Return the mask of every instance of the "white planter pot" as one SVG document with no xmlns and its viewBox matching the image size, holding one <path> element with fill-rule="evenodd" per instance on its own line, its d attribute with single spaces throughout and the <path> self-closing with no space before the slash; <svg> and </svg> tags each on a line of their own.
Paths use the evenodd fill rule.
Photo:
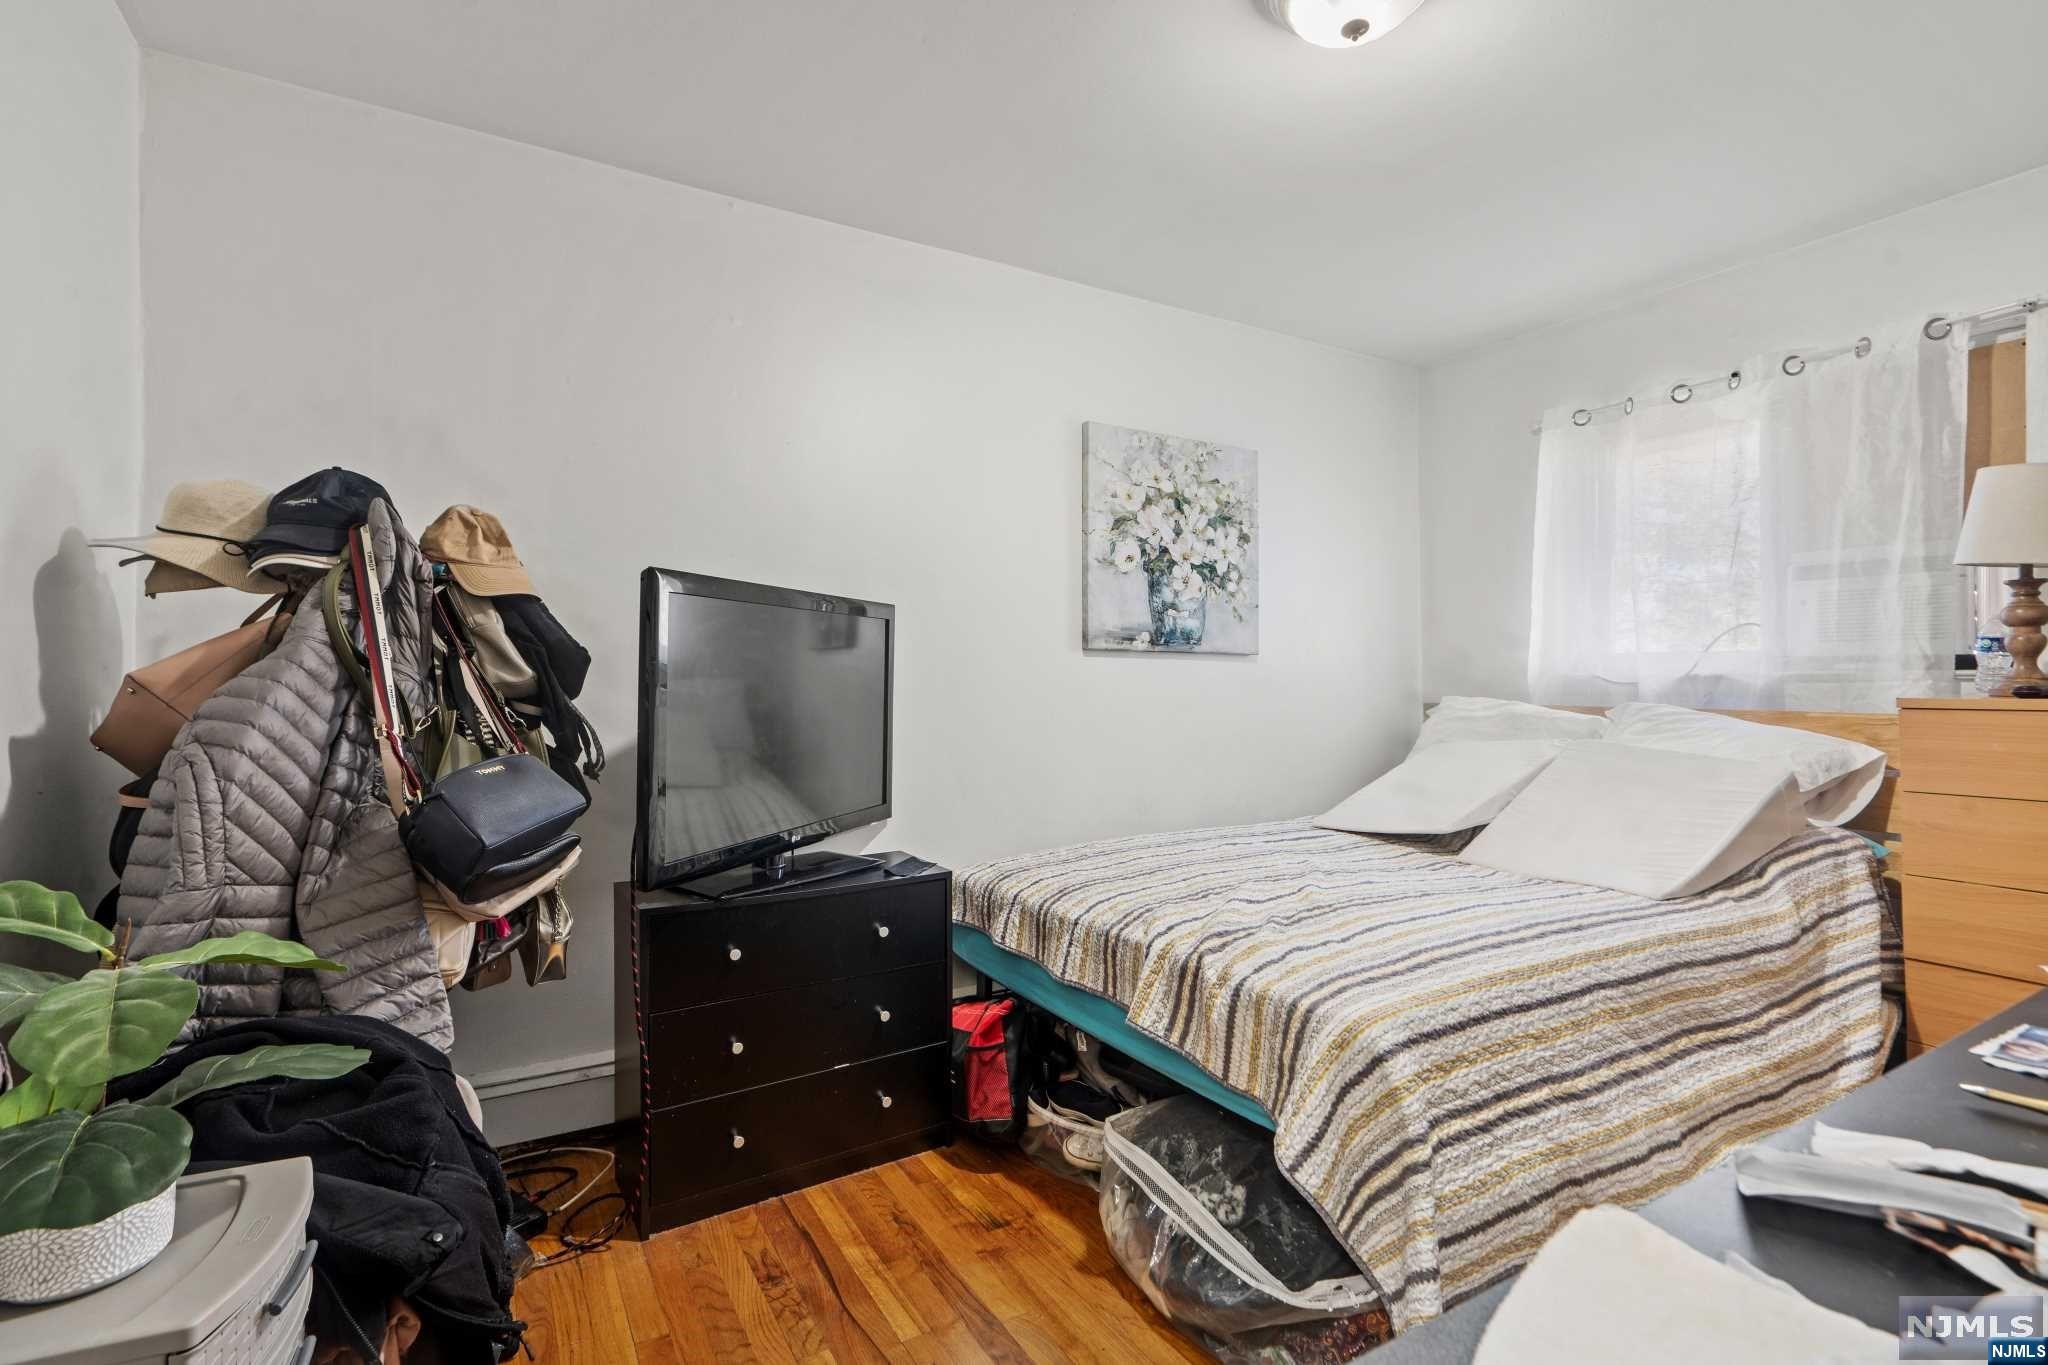
<svg viewBox="0 0 2048 1365">
<path fill-rule="evenodd" d="M 0 1303 L 37 1304 L 70 1298 L 113 1283 L 150 1263 L 169 1243 L 173 1230 L 177 1188 L 175 1183 L 151 1199 L 122 1210 L 95 1224 L 67 1229 L 29 1229 L 0 1237 Z"/>
</svg>

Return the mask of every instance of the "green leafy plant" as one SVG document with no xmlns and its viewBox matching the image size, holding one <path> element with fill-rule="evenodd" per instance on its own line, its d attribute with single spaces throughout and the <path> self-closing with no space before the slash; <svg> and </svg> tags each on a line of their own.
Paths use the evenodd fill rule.
<svg viewBox="0 0 2048 1365">
<path fill-rule="evenodd" d="M 342 1076 L 369 1059 L 365 1049 L 325 1044 L 266 1046 L 198 1061 L 139 1101 L 105 1104 L 107 1082 L 154 1064 L 198 1008 L 198 985 L 174 969 L 216 962 L 344 971 L 302 945 L 251 930 L 132 961 L 111 932 L 88 916 L 75 896 L 26 881 L 0 882 L 0 932 L 39 937 L 101 960 L 75 981 L 59 974 L 0 963 L 0 1028 L 19 1023 L 7 1051 L 18 1067 L 19 1081 L 0 1097 L 0 1236 L 32 1228 L 84 1227 L 159 1194 L 177 1180 L 190 1160 L 191 1128 L 174 1107 L 206 1091 L 274 1077 L 321 1079 Z"/>
</svg>

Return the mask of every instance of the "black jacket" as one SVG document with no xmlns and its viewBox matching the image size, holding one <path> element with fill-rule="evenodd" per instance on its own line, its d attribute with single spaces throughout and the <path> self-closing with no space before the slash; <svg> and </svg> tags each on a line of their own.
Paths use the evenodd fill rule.
<svg viewBox="0 0 2048 1365">
<path fill-rule="evenodd" d="M 506 635 L 539 680 L 538 696 L 527 704 L 537 710 L 550 736 L 549 765 L 584 796 L 589 794 L 584 778 L 599 779 L 606 763 L 602 742 L 575 703 L 587 676 L 591 655 L 558 621 L 540 598 L 531 595 L 504 595 L 493 599 Z"/>
<path fill-rule="evenodd" d="M 286 1017 L 231 1026 L 189 1045 L 149 1069 L 111 1082 L 108 1099 L 138 1099 L 194 1061 L 266 1044 L 329 1043 L 366 1048 L 372 1059 L 339 1080 L 267 1080 L 204 1094 L 180 1107 L 193 1126 L 193 1169 L 306 1156 L 316 1168 L 308 1235 L 319 1240 L 311 1326 L 322 1341 L 351 1344 L 370 1361 L 378 1360 L 388 1305 L 395 1296 L 411 1300 L 451 1365 L 495 1362 L 511 1354 L 525 1326 L 510 1317 L 513 1277 L 506 1260 L 509 1194 L 496 1154 L 468 1117 L 445 1055 L 395 1026 L 358 1016 Z"/>
</svg>

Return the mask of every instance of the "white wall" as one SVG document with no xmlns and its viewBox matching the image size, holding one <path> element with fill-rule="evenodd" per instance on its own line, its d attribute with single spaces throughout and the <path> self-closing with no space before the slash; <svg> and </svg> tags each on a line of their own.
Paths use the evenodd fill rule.
<svg viewBox="0 0 2048 1365">
<path fill-rule="evenodd" d="M 1551 407 L 1588 405 L 1661 391 L 1676 381 L 1724 370 L 1754 354 L 1776 349 L 1832 347 L 1896 320 L 1986 307 L 2048 292 L 2048 168 L 2040 169 L 1629 304 L 1597 317 L 1546 329 L 1434 367 L 1424 376 L 1422 481 L 1424 513 L 1424 694 L 1467 694 L 1525 696 L 1537 439 L 1529 429 Z"/>
<path fill-rule="evenodd" d="M 145 60 L 144 225 L 150 505 L 177 479 L 232 475 L 272 486 L 334 462 L 384 480 L 416 530 L 452 501 L 499 511 L 545 597 L 597 657 L 585 703 L 614 756 L 587 827 L 571 981 L 531 991 L 521 981 L 458 1000 L 457 1062 L 484 1081 L 532 1066 L 602 1066 L 610 1049 L 610 883 L 627 872 L 633 778 L 636 573 L 648 563 L 895 602 L 899 612 L 895 820 L 860 843 L 909 849 L 956 866 L 1001 853 L 1130 831 L 1308 814 L 1356 787 L 1403 751 L 1417 722 L 1415 374 L 1400 367 L 174 58 Z M 1257 659 L 1088 657 L 1080 651 L 1080 428 L 1090 419 L 1214 439 L 1260 451 L 1264 652 Z M 607 1119 L 610 1090 L 604 1082 L 493 1105 L 495 1137 Z M 138 648 L 146 656 L 227 624 L 245 603 L 160 601 L 145 609 Z"/>
<path fill-rule="evenodd" d="M 87 538 L 135 532 L 139 513 L 141 385 L 137 240 L 138 51 L 112 0 L 0 0 L 0 83 L 6 114 L 0 121 L 0 586 L 0 834 L 0 879 L 25 878 L 76 891 L 89 904 L 113 882 L 105 852 L 117 788 L 128 775 L 86 743 L 130 660 L 137 585 L 109 552 L 87 549 Z"/>
</svg>

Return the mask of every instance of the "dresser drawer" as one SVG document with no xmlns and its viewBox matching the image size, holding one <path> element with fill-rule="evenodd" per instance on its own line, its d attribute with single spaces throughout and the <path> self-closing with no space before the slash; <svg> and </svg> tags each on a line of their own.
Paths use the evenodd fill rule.
<svg viewBox="0 0 2048 1365">
<path fill-rule="evenodd" d="M 1906 1028 L 1909 1039 L 1927 1046 L 1938 1046 L 2024 999 L 2031 997 L 2040 988 L 2034 983 L 1908 959 L 1905 963 L 1906 989 Z"/>
<path fill-rule="evenodd" d="M 950 964 L 935 962 L 885 973 L 801 987 L 655 1015 L 649 1022 L 650 1094 L 652 1107 L 661 1108 L 948 1040 Z"/>
<path fill-rule="evenodd" d="M 2048 803 L 1912 792 L 1902 795 L 1900 826 L 1906 858 L 1915 874 L 1941 879 L 2048 892 L 2048 813 Z"/>
<path fill-rule="evenodd" d="M 663 1012 L 801 985 L 947 960 L 947 882 L 944 878 L 904 885 L 882 885 L 761 905 L 745 903 L 673 906 L 645 912 L 641 959 L 648 1011 Z"/>
<path fill-rule="evenodd" d="M 941 1043 L 912 1051 L 663 1110 L 649 1117 L 651 1147 L 660 1154 L 649 1174 L 648 1202 L 665 1204 L 804 1164 L 846 1150 L 867 1146 L 944 1124 L 947 1116 L 947 1046 Z"/>
<path fill-rule="evenodd" d="M 1904 708 L 1900 713 L 1902 783 L 1909 792 L 2048 801 L 2048 767 L 2034 757 L 2048 751 L 2048 710 L 1964 710 Z"/>
<path fill-rule="evenodd" d="M 2048 963 L 2048 894 L 1908 875 L 1902 878 L 1904 892 L 1903 947 L 1907 957 L 2048 985 L 2039 964 Z"/>
</svg>

